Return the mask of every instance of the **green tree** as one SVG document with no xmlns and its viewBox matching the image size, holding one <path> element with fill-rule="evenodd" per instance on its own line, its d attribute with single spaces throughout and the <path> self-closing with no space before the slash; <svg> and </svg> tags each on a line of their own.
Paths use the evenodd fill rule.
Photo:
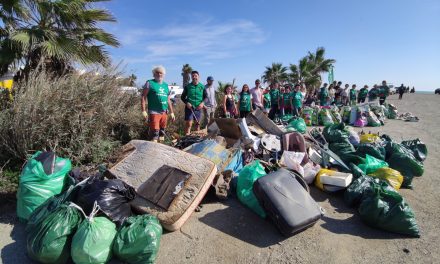
<svg viewBox="0 0 440 264">
<path fill-rule="evenodd" d="M 193 71 L 192 67 L 188 64 L 184 64 L 182 68 L 182 73 L 181 73 L 183 80 L 183 88 L 187 86 L 185 85 L 188 85 L 190 81 L 191 73 Z"/>
<path fill-rule="evenodd" d="M 0 29 L 0 75 L 12 67 L 24 66 L 23 72 L 25 76 L 33 69 L 41 66 L 52 72 L 60 74 L 70 69 L 73 63 L 77 62 L 85 65 L 90 64 L 100 64 L 106 66 L 110 64 L 110 57 L 105 49 L 105 45 L 116 47 L 120 46 L 118 40 L 111 34 L 106 32 L 98 26 L 100 22 L 116 22 L 115 18 L 106 10 L 95 8 L 93 3 L 106 0 L 40 0 L 36 1 L 28 0 L 0 0 L 0 18 L 2 22 Z"/>
<path fill-rule="evenodd" d="M 287 81 L 288 79 L 287 67 L 283 66 L 282 63 L 272 63 L 272 65 L 270 66 L 266 66 L 266 69 L 263 75 L 263 80 L 266 82 L 272 83 L 276 81 L 281 82 L 281 83 Z"/>
</svg>

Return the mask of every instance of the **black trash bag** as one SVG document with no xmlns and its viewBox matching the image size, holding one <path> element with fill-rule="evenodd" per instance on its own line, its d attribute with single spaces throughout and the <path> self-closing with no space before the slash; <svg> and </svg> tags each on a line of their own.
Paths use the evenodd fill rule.
<svg viewBox="0 0 440 264">
<path fill-rule="evenodd" d="M 422 162 L 425 160 L 428 153 L 427 146 L 421 140 L 417 138 L 418 139 L 403 141 L 401 143 L 402 145 L 411 150 L 412 150 L 413 154 L 418 160 Z"/>
<path fill-rule="evenodd" d="M 364 163 L 364 159 L 358 155 L 357 154 L 354 147 L 351 143 L 347 142 L 343 142 L 339 143 L 330 143 L 328 148 L 341 158 L 341 160 L 345 162 L 347 164 L 351 163 L 358 164 Z"/>
<path fill-rule="evenodd" d="M 336 124 L 327 126 L 323 129 L 323 133 L 322 133 L 328 143 L 336 143 L 349 142 L 349 139 L 350 133 L 347 131 L 344 123 L 338 123 L 340 124 Z"/>
<path fill-rule="evenodd" d="M 379 184 L 375 181 L 373 181 L 371 187 L 364 194 L 358 210 L 363 221 L 368 225 L 392 232 L 415 237 L 420 237 L 419 228 L 415 219 L 414 213 L 411 207 L 406 203 L 404 199 L 396 190 L 386 183 Z"/>
<path fill-rule="evenodd" d="M 358 145 L 356 149 L 356 153 L 357 155 L 362 157 L 365 158 L 367 154 L 371 156 L 381 160 L 385 160 L 386 151 L 384 147 L 374 144 L 366 143 L 362 143 Z"/>
<path fill-rule="evenodd" d="M 62 204 L 50 213 L 32 229 L 28 233 L 26 241 L 27 245 L 27 251 L 30 258 L 41 263 L 66 263 L 70 257 L 70 249 L 72 238 L 82 220 L 82 215 L 75 207 Z"/>
<path fill-rule="evenodd" d="M 353 178 L 353 179 L 357 179 L 361 177 L 366 175 L 358 166 L 353 163 L 350 163 L 349 166 L 351 174 L 352 172 Z"/>
<path fill-rule="evenodd" d="M 381 179 L 374 178 L 370 176 L 362 175 L 352 182 L 350 186 L 346 189 L 344 195 L 344 199 L 347 205 L 350 206 L 356 206 L 360 204 L 362 200 L 363 195 L 366 191 L 366 190 L 371 188 L 372 182 L 373 181 L 378 181 Z M 360 172 L 363 174 L 362 170 Z"/>
<path fill-rule="evenodd" d="M 27 223 L 25 231 L 28 233 L 35 229 L 48 215 L 57 209 L 60 205 L 65 204 L 76 199 L 76 196 L 80 188 L 79 186 L 75 186 L 71 185 L 68 190 L 60 194 L 53 196 L 50 198 L 36 209 L 33 212 L 30 216 Z"/>
<path fill-rule="evenodd" d="M 391 141 L 386 144 L 386 153 L 387 158 L 386 160 L 389 165 L 389 167 L 398 171 L 404 176 L 404 180 L 401 187 L 411 188 L 412 179 L 415 177 L 422 176 L 424 172 L 424 168 L 423 164 L 415 158 L 411 150 L 400 144 Z"/>
<path fill-rule="evenodd" d="M 136 192 L 133 187 L 118 179 L 102 180 L 97 177 L 92 177 L 79 191 L 76 202 L 84 211 L 87 216 L 92 212 L 95 200 L 103 213 L 114 222 L 118 224 L 122 224 L 126 218 L 132 215 L 132 211 L 129 202 L 135 198 Z"/>
<path fill-rule="evenodd" d="M 200 136 L 196 136 L 188 135 L 183 137 L 178 140 L 174 147 L 180 149 L 184 149 L 196 143 L 198 143 L 204 141 L 204 139 Z"/>
</svg>

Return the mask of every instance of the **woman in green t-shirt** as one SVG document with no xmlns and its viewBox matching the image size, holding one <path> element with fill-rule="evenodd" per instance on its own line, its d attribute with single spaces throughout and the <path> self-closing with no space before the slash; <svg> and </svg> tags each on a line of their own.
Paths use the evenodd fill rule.
<svg viewBox="0 0 440 264">
<path fill-rule="evenodd" d="M 296 86 L 295 84 L 294 90 L 292 93 L 292 98 L 293 114 L 294 116 L 298 116 L 299 118 L 300 114 L 302 105 L 303 96 L 301 92 L 300 91 L 300 86 L 298 83 Z"/>
<path fill-rule="evenodd" d="M 251 109 L 251 95 L 249 90 L 249 86 L 246 84 L 244 84 L 242 88 L 242 90 L 240 94 L 239 105 L 239 112 L 240 118 L 246 118 L 249 113 L 250 113 Z"/>
</svg>

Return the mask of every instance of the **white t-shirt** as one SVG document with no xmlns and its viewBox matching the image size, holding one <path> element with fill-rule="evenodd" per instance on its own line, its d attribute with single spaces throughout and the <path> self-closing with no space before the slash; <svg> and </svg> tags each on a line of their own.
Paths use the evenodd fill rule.
<svg viewBox="0 0 440 264">
<path fill-rule="evenodd" d="M 264 89 L 255 87 L 250 90 L 250 91 L 252 98 L 252 103 L 260 107 L 263 107 L 263 104 L 261 100 L 262 94 Z"/>
</svg>

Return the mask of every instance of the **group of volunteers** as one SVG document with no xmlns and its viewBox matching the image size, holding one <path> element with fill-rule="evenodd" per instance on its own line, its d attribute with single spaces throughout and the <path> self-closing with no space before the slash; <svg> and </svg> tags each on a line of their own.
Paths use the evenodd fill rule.
<svg viewBox="0 0 440 264">
<path fill-rule="evenodd" d="M 333 82 L 330 86 L 326 83 L 319 89 L 312 93 L 307 93 L 305 85 L 299 84 L 282 84 L 276 81 L 272 82 L 267 88 L 263 88 L 259 79 L 257 79 L 253 88 L 248 85 L 244 84 L 240 93 L 230 83 L 225 87 L 223 99 L 220 108 L 223 112 L 223 117 L 230 118 L 245 118 L 252 110 L 260 109 L 272 119 L 285 115 L 300 116 L 303 105 L 318 104 L 322 106 L 339 105 L 354 105 L 358 103 L 364 103 L 367 97 L 370 102 L 378 99 L 380 104 L 384 103 L 389 93 L 389 88 L 384 80 L 381 86 L 374 85 L 369 91 L 367 84 L 357 92 L 355 83 L 350 88 L 348 83 L 342 89 L 342 82 Z M 155 66 L 152 70 L 154 78 L 146 82 L 143 88 L 141 103 L 142 113 L 149 125 L 149 138 L 155 142 L 164 141 L 166 128 L 169 114 L 173 122 L 175 118 L 168 85 L 164 80 L 166 72 L 164 66 Z M 200 122 L 209 123 L 213 120 L 217 108 L 216 91 L 213 77 L 209 75 L 205 85 L 200 82 L 200 74 L 196 71 L 191 71 L 191 82 L 185 86 L 181 98 L 185 106 L 184 118 L 185 122 L 184 134 L 189 135 L 195 121 L 195 131 L 200 130 Z M 203 112 L 204 120 L 201 120 Z"/>
<path fill-rule="evenodd" d="M 371 102 L 378 100 L 381 105 L 385 103 L 387 97 L 389 97 L 390 89 L 384 79 L 381 86 L 375 85 L 369 90 L 367 85 L 366 85 L 358 91 L 356 89 L 356 84 L 353 84 L 349 90 L 350 86 L 349 84 L 345 84 L 344 88 L 342 88 L 342 82 L 333 82 L 329 87 L 326 82 L 313 96 L 319 99 L 319 103 L 321 106 L 336 105 L 340 106 L 351 105 L 356 105 L 356 103 L 364 103 L 368 96 L 368 101 Z"/>
</svg>

